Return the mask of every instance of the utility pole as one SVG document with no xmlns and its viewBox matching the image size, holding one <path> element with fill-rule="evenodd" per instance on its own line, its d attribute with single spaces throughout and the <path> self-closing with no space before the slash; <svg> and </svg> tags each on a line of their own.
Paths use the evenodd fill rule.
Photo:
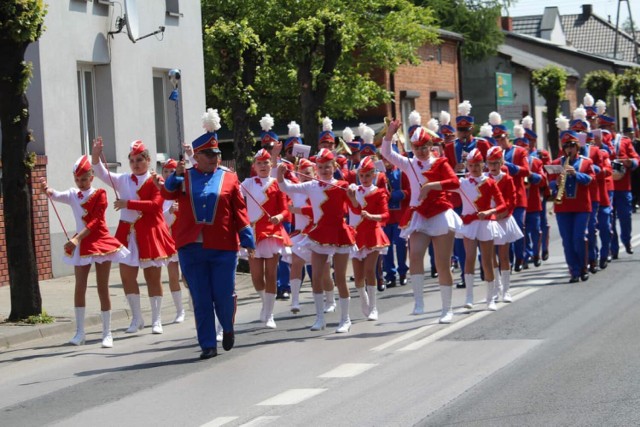
<svg viewBox="0 0 640 427">
<path fill-rule="evenodd" d="M 619 24 L 620 16 L 620 11 L 621 3 L 626 2 L 628 11 L 631 28 L 634 50 L 634 55 L 633 62 L 640 63 L 640 59 L 638 53 L 638 43 L 636 39 L 635 27 L 631 10 L 630 5 L 630 0 L 619 0 L 617 6 L 616 29 L 616 33 L 614 43 L 614 50 L 613 55 L 614 59 L 618 59 L 617 55 L 618 53 Z"/>
</svg>

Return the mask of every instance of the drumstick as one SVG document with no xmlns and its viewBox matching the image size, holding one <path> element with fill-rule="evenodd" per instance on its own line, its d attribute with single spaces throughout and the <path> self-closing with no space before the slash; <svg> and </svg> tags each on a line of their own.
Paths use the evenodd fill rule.
<svg viewBox="0 0 640 427">
<path fill-rule="evenodd" d="M 294 172 L 295 174 L 309 179 L 314 180 L 326 185 L 341 189 L 346 191 L 349 188 L 339 186 L 331 183 L 330 182 L 326 182 L 314 177 L 295 171 Z M 292 163 L 284 159 L 280 160 L 285 163 L 292 164 Z"/>
<path fill-rule="evenodd" d="M 271 219 L 271 216 L 266 210 L 254 197 L 248 189 L 248 188 L 241 183 L 241 187 L 245 189 L 246 194 L 255 202 L 269 219 Z"/>
</svg>

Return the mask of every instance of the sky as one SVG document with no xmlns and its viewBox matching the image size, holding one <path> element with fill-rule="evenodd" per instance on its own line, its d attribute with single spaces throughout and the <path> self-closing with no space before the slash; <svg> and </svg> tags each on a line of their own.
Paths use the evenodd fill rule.
<svg viewBox="0 0 640 427">
<path fill-rule="evenodd" d="M 610 15 L 612 24 L 615 25 L 617 12 L 618 0 L 516 0 L 513 5 L 509 8 L 509 16 L 541 15 L 545 7 L 552 6 L 557 6 L 561 15 L 574 14 L 581 13 L 583 4 L 592 4 L 594 13 L 605 19 Z M 628 0 L 620 3 L 620 27 L 625 22 L 629 15 L 628 10 L 628 3 L 631 7 L 631 11 L 635 27 L 640 29 L 640 0 Z"/>
</svg>

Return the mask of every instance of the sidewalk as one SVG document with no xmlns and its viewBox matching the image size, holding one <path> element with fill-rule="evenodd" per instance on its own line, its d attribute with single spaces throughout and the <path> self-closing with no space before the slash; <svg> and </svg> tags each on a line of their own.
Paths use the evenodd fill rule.
<svg viewBox="0 0 640 427">
<path fill-rule="evenodd" d="M 0 323 L 0 349 L 11 347 L 34 340 L 59 335 L 69 335 L 61 339 L 65 342 L 72 337 L 75 331 L 74 309 L 73 305 L 75 276 L 65 276 L 58 278 L 40 281 L 40 289 L 42 300 L 42 308 L 49 315 L 55 318 L 55 323 L 34 325 L 24 324 Z M 130 310 L 122 288 L 118 268 L 111 269 L 110 280 L 110 291 L 112 310 L 112 329 L 116 329 L 120 323 L 129 323 L 131 316 Z M 88 330 L 101 325 L 100 309 L 94 270 L 91 271 L 86 297 L 86 316 L 85 325 Z M 170 323 L 175 316 L 175 310 L 169 289 L 167 270 L 163 267 L 162 276 L 164 296 L 162 306 L 162 316 L 164 323 Z M 238 272 L 236 276 L 236 290 L 239 301 L 251 297 L 253 290 L 250 274 Z M 10 286 L 0 287 L 0 322 L 4 321 L 9 316 L 11 308 L 10 295 Z M 141 271 L 138 277 L 140 285 L 142 311 L 146 319 L 150 319 L 150 308 L 147 291 Z M 188 317 L 193 317 L 193 313 L 189 311 L 189 298 L 188 291 L 183 287 L 183 300 Z"/>
</svg>

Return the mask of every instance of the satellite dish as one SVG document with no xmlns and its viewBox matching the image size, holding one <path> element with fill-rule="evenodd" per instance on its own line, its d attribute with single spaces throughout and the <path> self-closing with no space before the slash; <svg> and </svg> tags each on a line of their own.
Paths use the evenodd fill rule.
<svg viewBox="0 0 640 427">
<path fill-rule="evenodd" d="M 137 0 L 124 0 L 125 15 L 125 19 L 128 35 L 131 41 L 135 43 L 139 38 L 139 25 L 137 4 Z"/>
</svg>

